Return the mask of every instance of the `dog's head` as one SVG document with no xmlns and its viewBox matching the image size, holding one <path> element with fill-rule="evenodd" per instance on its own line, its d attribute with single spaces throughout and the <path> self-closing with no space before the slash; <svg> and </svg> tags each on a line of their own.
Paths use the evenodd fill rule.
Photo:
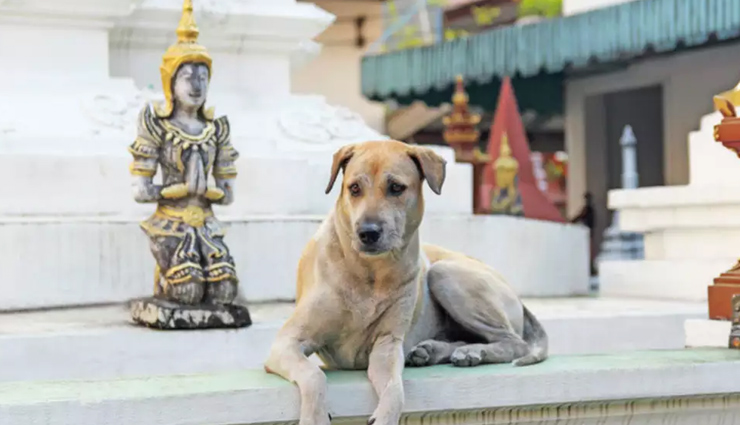
<svg viewBox="0 0 740 425">
<path fill-rule="evenodd" d="M 356 144 L 344 146 L 334 154 L 330 180 L 326 190 L 327 195 L 332 189 L 340 170 L 344 171 L 342 184 L 337 207 L 348 221 L 353 248 L 362 254 L 368 256 L 385 254 L 402 247 L 419 226 L 424 212 L 423 183 L 427 182 L 433 192 L 440 195 L 445 176 L 446 161 L 430 149 L 394 141 L 381 141 Z"/>
</svg>

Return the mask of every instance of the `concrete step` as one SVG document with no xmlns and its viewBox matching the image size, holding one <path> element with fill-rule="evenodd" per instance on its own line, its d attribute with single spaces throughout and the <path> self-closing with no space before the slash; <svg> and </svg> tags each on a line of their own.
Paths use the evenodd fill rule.
<svg viewBox="0 0 740 425">
<path fill-rule="evenodd" d="M 152 291 L 154 264 L 146 237 L 139 227 L 137 218 L 93 217 L 61 217 L 53 218 L 0 218 L 0 240 L 15 242 L 0 245 L 0 311 L 123 302 L 132 298 L 150 295 Z M 497 268 L 522 296 L 570 296 L 588 294 L 588 238 L 586 229 L 578 226 L 500 216 L 430 215 L 424 218 L 421 231 L 423 241 L 467 253 Z M 294 300 L 296 267 L 304 246 L 315 232 L 323 217 L 317 216 L 263 216 L 232 218 L 222 217 L 229 226 L 226 241 L 234 256 L 244 295 L 250 302 Z"/>
<path fill-rule="evenodd" d="M 699 318 L 695 319 L 688 319 L 685 323 L 685 343 L 686 347 L 695 348 L 727 348 L 729 344 L 729 338 L 732 326 L 731 321 L 726 321 L 710 320 L 706 318 Z"/>
<path fill-rule="evenodd" d="M 740 384 L 731 376 L 740 376 L 740 357 L 736 351 L 721 349 L 685 350 L 673 351 L 643 351 L 592 356 L 588 355 L 556 356 L 539 365 L 517 368 L 505 364 L 463 369 L 445 366 L 404 370 L 404 423 L 420 423 L 431 418 L 441 423 L 572 424 L 640 424 L 665 423 L 667 417 L 675 425 L 735 423 L 740 412 Z M 300 394 L 291 383 L 259 370 L 230 370 L 221 373 L 84 381 L 0 383 L 0 415 L 3 425 L 43 424 L 48 425 L 131 425 L 219 425 L 276 423 L 295 423 L 299 418 Z M 377 399 L 363 371 L 328 372 L 327 408 L 334 419 L 352 425 L 365 423 L 377 405 Z"/>
<path fill-rule="evenodd" d="M 75 309 L 39 312 L 0 314 L 0 365 L 28 365 L 28 367 L 0 367 L 0 382 L 46 380 L 111 379 L 142 376 L 213 373 L 253 368 L 261 368 L 277 331 L 292 310 L 292 304 L 264 304 L 250 306 L 255 325 L 247 329 L 176 332 L 161 332 L 133 326 L 129 323 L 128 312 L 121 306 Z M 525 303 L 542 322 L 548 332 L 551 354 L 590 354 L 655 349 L 678 349 L 684 347 L 684 321 L 706 317 L 706 303 L 692 303 L 610 298 L 570 298 L 566 299 L 526 299 Z"/>
<path fill-rule="evenodd" d="M 698 301 L 705 301 L 707 297 L 707 287 L 713 283 L 713 279 L 734 265 L 737 259 L 729 257 L 717 259 L 699 260 L 675 260 L 609 261 L 599 264 L 599 293 L 604 296 L 611 297 L 628 297 Z"/>
<path fill-rule="evenodd" d="M 735 258 L 740 256 L 740 227 L 718 227 L 704 228 L 673 228 L 648 233 L 644 235 L 645 259 L 650 260 L 709 261 L 726 258 Z"/>
</svg>

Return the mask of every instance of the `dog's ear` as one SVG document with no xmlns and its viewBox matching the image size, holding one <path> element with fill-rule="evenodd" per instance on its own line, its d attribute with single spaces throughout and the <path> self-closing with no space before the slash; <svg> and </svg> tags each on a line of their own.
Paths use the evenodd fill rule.
<svg viewBox="0 0 740 425">
<path fill-rule="evenodd" d="M 345 145 L 335 152 L 333 156 L 333 161 L 331 169 L 331 175 L 325 193 L 328 194 L 330 193 L 334 185 L 339 173 L 340 168 L 343 172 L 348 162 L 354 153 L 355 145 Z"/>
<path fill-rule="evenodd" d="M 432 191 L 438 195 L 441 194 L 441 190 L 446 176 L 446 160 L 429 148 L 418 146 L 410 146 L 409 155 L 416 164 L 421 174 L 422 178 L 426 180 Z"/>
</svg>

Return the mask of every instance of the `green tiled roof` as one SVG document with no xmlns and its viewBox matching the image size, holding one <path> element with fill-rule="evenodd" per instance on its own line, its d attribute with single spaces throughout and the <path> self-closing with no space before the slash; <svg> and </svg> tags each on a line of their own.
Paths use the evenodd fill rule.
<svg viewBox="0 0 740 425">
<path fill-rule="evenodd" d="M 740 37 L 740 0 L 638 0 L 577 15 L 543 21 L 538 23 L 499 28 L 459 40 L 418 48 L 365 57 L 362 62 L 362 92 L 367 98 L 376 99 L 421 97 L 425 94 L 447 92 L 457 74 L 463 74 L 466 80 L 485 85 L 504 76 L 516 76 L 520 79 L 543 74 L 557 74 L 584 67 L 594 62 L 604 63 L 627 61 L 641 56 L 650 50 L 659 53 L 675 50 L 679 46 L 698 47 L 712 40 L 722 41 Z"/>
</svg>

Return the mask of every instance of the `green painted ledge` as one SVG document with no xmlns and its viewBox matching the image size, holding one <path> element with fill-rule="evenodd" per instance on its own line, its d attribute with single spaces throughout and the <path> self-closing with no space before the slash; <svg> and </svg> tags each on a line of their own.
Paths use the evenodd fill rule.
<svg viewBox="0 0 740 425">
<path fill-rule="evenodd" d="M 526 406 L 558 405 L 588 401 L 611 401 L 740 394 L 740 379 L 730 377 L 740 377 L 740 351 L 725 349 L 689 349 L 673 351 L 653 351 L 603 355 L 556 356 L 539 365 L 519 368 L 508 365 L 495 365 L 464 369 L 445 366 L 405 370 L 406 413 L 480 410 Z M 106 424 L 245 424 L 295 421 L 298 411 L 298 394 L 292 384 L 260 370 L 245 370 L 221 374 L 148 377 L 103 381 L 29 382 L 0 384 L 0 417 L 31 419 L 35 418 L 80 417 L 75 425 L 98 425 L 101 417 L 106 417 Z M 329 409 L 337 417 L 361 417 L 371 414 L 376 401 L 364 372 L 339 372 L 329 371 Z M 88 423 L 84 419 L 88 411 L 97 412 Z M 162 419 L 161 410 L 169 412 L 166 420 Z M 43 420 L 45 424 L 66 423 Z"/>
<path fill-rule="evenodd" d="M 100 381 L 55 381 L 0 383 L 0 404 L 34 403 L 75 399 L 85 402 L 114 398 L 123 399 L 177 396 L 187 394 L 209 394 L 242 390 L 272 389 L 293 386 L 278 376 L 268 374 L 261 370 L 243 370 L 230 373 L 147 377 Z M 710 348 L 673 351 L 643 351 L 609 355 L 587 355 L 555 356 L 538 365 L 518 368 L 510 365 L 489 365 L 470 368 L 458 368 L 447 365 L 423 368 L 407 368 L 404 372 L 405 381 L 444 381 L 468 377 L 527 376 L 537 375 L 542 376 L 563 372 L 576 373 L 595 373 L 601 371 L 619 369 L 657 369 L 669 367 L 731 362 L 740 367 L 740 351 Z M 365 384 L 367 374 L 363 371 L 327 371 L 329 385 Z M 740 377 L 737 384 L 740 393 Z"/>
</svg>

